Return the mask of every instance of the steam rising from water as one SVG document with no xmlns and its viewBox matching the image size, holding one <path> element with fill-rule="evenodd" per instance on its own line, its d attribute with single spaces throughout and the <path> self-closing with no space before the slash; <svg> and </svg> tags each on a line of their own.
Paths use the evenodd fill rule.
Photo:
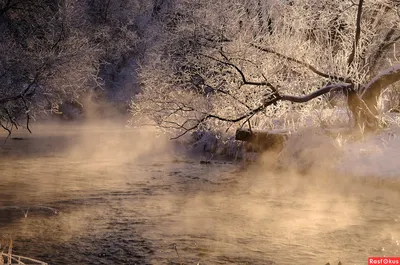
<svg viewBox="0 0 400 265">
<path fill-rule="evenodd" d="M 363 181 L 334 171 L 345 151 L 336 149 L 334 142 L 317 133 L 311 137 L 293 138 L 288 143 L 287 149 L 279 155 L 275 153 L 264 154 L 254 165 L 244 165 L 240 162 L 213 161 L 211 165 L 201 165 L 198 157 L 189 156 L 166 136 L 150 128 L 125 128 L 122 123 L 103 122 L 84 125 L 46 125 L 34 127 L 34 135 L 16 134 L 27 139 L 20 141 L 7 141 L 2 148 L 0 196 L 0 205 L 49 205 L 62 209 L 58 216 L 44 216 L 40 213 L 14 220 L 0 229 L 0 233 L 9 233 L 21 241 L 30 238 L 36 240 L 35 246 L 24 244 L 24 251 L 32 251 L 34 256 L 53 251 L 60 244 L 70 244 L 69 252 L 84 256 L 88 254 L 79 247 L 88 247 L 88 252 L 106 251 L 105 242 L 117 250 L 128 248 L 133 252 L 140 251 L 141 258 L 126 254 L 109 258 L 114 262 L 125 255 L 136 262 L 142 259 L 151 264 L 165 264 L 167 260 L 179 261 L 172 244 L 176 244 L 181 258 L 187 264 L 226 262 L 230 264 L 266 264 L 268 259 L 280 264 L 323 264 L 340 260 L 346 264 L 364 264 L 367 257 L 374 255 L 398 255 L 400 209 L 398 189 L 381 182 Z M 98 264 L 99 256 L 94 255 L 86 264 Z M 277 167 L 276 160 L 283 162 L 284 168 Z M 47 243 L 52 249 L 46 249 Z"/>
</svg>

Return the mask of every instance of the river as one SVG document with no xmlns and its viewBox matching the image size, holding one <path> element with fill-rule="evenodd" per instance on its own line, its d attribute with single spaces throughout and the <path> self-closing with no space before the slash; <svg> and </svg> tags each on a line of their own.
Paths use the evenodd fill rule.
<svg viewBox="0 0 400 265">
<path fill-rule="evenodd" d="M 209 164 L 199 163 L 205 157 L 189 155 L 169 141 L 152 131 L 120 127 L 108 123 L 94 126 L 34 126 L 32 136 L 21 130 L 12 135 L 23 139 L 9 139 L 0 148 L 0 236 L 13 239 L 13 252 L 55 265 L 78 264 L 297 264 L 337 264 L 339 260 L 344 264 L 366 264 L 368 256 L 400 256 L 400 189 L 391 182 L 362 180 L 323 171 L 306 175 L 284 170 L 274 171 L 267 165 L 260 163 L 245 166 L 237 161 L 212 160 Z"/>
</svg>

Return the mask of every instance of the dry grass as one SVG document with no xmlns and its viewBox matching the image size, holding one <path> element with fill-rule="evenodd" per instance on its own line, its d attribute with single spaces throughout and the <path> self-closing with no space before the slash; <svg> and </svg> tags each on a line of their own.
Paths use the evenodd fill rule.
<svg viewBox="0 0 400 265">
<path fill-rule="evenodd" d="M 1 250 L 0 255 L 0 265 L 17 265 L 15 264 L 22 265 L 47 265 L 47 263 L 38 260 L 23 256 L 20 255 L 16 255 L 12 253 L 13 242 L 11 238 L 10 239 L 6 239 L 0 240 L 0 246 Z"/>
<path fill-rule="evenodd" d="M 23 265 L 47 265 L 47 263 L 31 258 L 19 255 L 14 254 L 12 253 L 13 247 L 13 242 L 12 238 L 3 237 L 2 239 L 0 236 L 0 265 L 12 265 L 16 264 Z M 4 206 L 0 207 L 0 210 L 16 210 L 21 212 L 24 216 L 24 218 L 27 218 L 30 211 L 37 211 L 49 213 L 53 215 L 58 215 L 58 210 L 54 208 L 45 206 L 39 206 L 29 206 L 25 207 L 15 206 Z"/>
</svg>

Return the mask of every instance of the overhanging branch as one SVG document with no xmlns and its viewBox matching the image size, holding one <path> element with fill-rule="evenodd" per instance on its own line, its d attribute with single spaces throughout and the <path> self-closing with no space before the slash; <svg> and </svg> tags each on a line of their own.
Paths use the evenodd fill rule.
<svg viewBox="0 0 400 265">
<path fill-rule="evenodd" d="M 35 88 L 32 89 L 33 85 L 36 84 L 36 79 L 37 81 L 38 74 L 37 74 L 32 82 L 23 90 L 21 94 L 13 96 L 0 99 L 0 105 L 4 105 L 8 103 L 8 102 L 17 101 L 22 101 L 23 107 L 24 107 L 27 120 L 26 123 L 26 129 L 31 133 L 32 133 L 29 126 L 30 118 L 31 120 L 30 112 L 27 99 L 31 97 L 35 94 L 36 90 Z M 16 119 L 5 106 L 4 110 L 7 115 L 7 117 L 2 117 L 3 120 L 7 121 L 7 125 L 3 125 L 0 121 L 0 127 L 1 127 L 8 132 L 8 136 L 6 140 L 8 139 L 8 138 L 11 134 L 13 128 L 14 126 L 17 130 L 19 125 L 20 126 L 21 126 Z"/>
<path fill-rule="evenodd" d="M 311 93 L 307 95 L 302 96 L 280 95 L 276 93 L 274 98 L 264 101 L 263 104 L 238 117 L 234 118 L 228 118 L 222 117 L 218 115 L 204 113 L 204 115 L 201 119 L 197 120 L 195 124 L 189 128 L 185 128 L 183 126 L 179 126 L 185 130 L 177 136 L 170 139 L 177 139 L 188 133 L 188 132 L 198 128 L 199 125 L 206 121 L 210 119 L 214 119 L 226 122 L 235 123 L 252 117 L 256 114 L 264 110 L 269 106 L 279 101 L 288 101 L 296 103 L 303 103 L 307 102 L 324 94 L 331 92 L 336 92 L 340 91 L 347 92 L 353 89 L 353 85 L 348 83 L 343 84 L 331 85 L 326 86 Z"/>
<path fill-rule="evenodd" d="M 304 103 L 309 101 L 320 96 L 330 92 L 337 92 L 341 91 L 346 92 L 352 89 L 354 85 L 346 83 L 344 84 L 329 85 L 315 91 L 307 95 L 301 96 L 296 96 L 284 95 L 280 96 L 280 100 L 290 101 L 296 103 Z"/>
<path fill-rule="evenodd" d="M 381 93 L 382 89 L 383 89 L 391 85 L 396 82 L 400 81 L 400 64 L 397 64 L 383 71 L 375 77 L 366 85 L 362 88 L 361 92 L 361 96 L 363 100 L 375 100 Z"/>
</svg>

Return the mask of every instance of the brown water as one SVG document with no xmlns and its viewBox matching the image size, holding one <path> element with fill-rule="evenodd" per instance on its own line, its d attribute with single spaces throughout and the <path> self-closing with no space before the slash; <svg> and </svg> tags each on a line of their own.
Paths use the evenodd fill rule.
<svg viewBox="0 0 400 265">
<path fill-rule="evenodd" d="M 0 234 L 14 239 L 14 252 L 53 264 L 271 264 L 315 264 L 336 263 L 340 260 L 344 264 L 366 264 L 367 256 L 400 256 L 400 217 L 399 188 L 389 183 L 357 180 L 320 171 L 306 176 L 287 172 L 274 172 L 266 165 L 254 165 L 245 168 L 237 163 L 213 160 L 211 164 L 200 164 L 201 157 L 188 156 L 149 130 L 125 129 L 110 125 L 88 127 L 54 126 L 34 127 L 34 135 L 15 134 L 14 137 L 24 136 L 24 140 L 9 140 L 1 148 L 0 171 Z M 58 210 L 57 214 L 43 207 L 51 207 Z"/>
</svg>

